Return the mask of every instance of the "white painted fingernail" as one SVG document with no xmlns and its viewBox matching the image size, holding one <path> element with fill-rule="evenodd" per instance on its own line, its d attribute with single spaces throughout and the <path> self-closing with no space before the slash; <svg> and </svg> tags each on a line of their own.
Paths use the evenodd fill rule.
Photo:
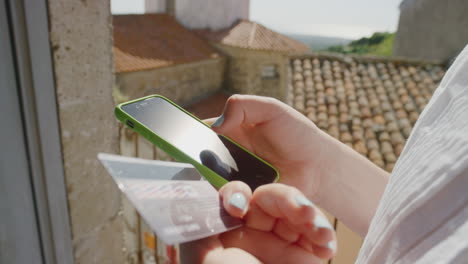
<svg viewBox="0 0 468 264">
<path fill-rule="evenodd" d="M 212 127 L 216 127 L 216 128 L 221 126 L 224 122 L 224 114 L 222 114 L 222 115 L 218 117 L 216 121 L 212 124 Z"/>
<path fill-rule="evenodd" d="M 243 211 L 244 211 L 246 207 L 247 201 L 245 197 L 242 193 L 238 192 L 236 193 L 235 193 L 230 197 L 229 202 L 231 205 Z"/>
<path fill-rule="evenodd" d="M 336 252 L 337 248 L 337 244 L 336 240 L 331 240 L 333 241 L 329 241 L 327 244 L 327 248 L 333 251 L 334 252 Z"/>
<path fill-rule="evenodd" d="M 312 207 L 313 205 L 313 204 L 310 200 L 305 197 L 301 195 L 297 196 L 295 196 L 295 200 L 297 204 L 299 207 L 306 206 Z"/>
<path fill-rule="evenodd" d="M 316 215 L 314 221 L 314 229 L 315 231 L 321 228 L 326 228 L 332 230 L 333 230 L 333 228 L 329 221 L 326 218 L 321 215 Z"/>
</svg>

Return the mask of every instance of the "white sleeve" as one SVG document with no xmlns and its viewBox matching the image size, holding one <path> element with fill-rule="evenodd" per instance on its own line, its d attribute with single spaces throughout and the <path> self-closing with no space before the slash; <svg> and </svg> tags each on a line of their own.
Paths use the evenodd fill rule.
<svg viewBox="0 0 468 264">
<path fill-rule="evenodd" d="M 417 122 L 396 165 L 360 252 L 357 263 L 468 263 L 468 105 L 468 45 L 449 70 L 429 103 Z"/>
</svg>

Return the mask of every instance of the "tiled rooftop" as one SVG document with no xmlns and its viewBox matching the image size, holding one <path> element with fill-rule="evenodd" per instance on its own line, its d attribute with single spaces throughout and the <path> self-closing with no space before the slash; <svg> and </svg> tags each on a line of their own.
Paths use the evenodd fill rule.
<svg viewBox="0 0 468 264">
<path fill-rule="evenodd" d="M 344 57 L 322 56 L 313 56 L 291 59 L 290 64 L 290 81 L 288 89 L 288 103 L 303 113 L 319 127 L 368 158 L 373 162 L 387 171 L 391 171 L 419 115 L 428 102 L 445 72 L 441 65 L 389 60 Z"/>
<path fill-rule="evenodd" d="M 146 70 L 183 63 L 188 63 L 207 59 L 216 58 L 220 56 L 217 52 L 211 45 L 191 31 L 185 28 L 181 25 L 171 16 L 164 14 L 146 14 L 142 15 L 113 15 L 114 39 L 113 49 L 114 55 L 114 60 L 116 72 L 128 72 Z"/>
<path fill-rule="evenodd" d="M 271 30 L 258 23 L 246 20 L 240 20 L 231 27 L 229 28 L 217 31 L 203 30 L 197 30 L 196 32 L 205 38 L 213 42 L 217 42 L 225 45 L 242 48 L 257 50 L 275 51 L 291 53 L 303 53 L 309 50 L 308 46 L 298 41 L 292 39 L 284 35 Z"/>
</svg>

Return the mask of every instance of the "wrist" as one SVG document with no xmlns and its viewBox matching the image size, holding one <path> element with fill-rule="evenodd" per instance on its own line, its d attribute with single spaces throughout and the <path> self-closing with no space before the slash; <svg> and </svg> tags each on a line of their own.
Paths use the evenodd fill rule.
<svg viewBox="0 0 468 264">
<path fill-rule="evenodd" d="M 319 128 L 320 132 L 316 133 L 316 137 L 315 140 L 317 141 L 316 148 L 313 152 L 308 167 L 310 172 L 308 176 L 313 185 L 309 194 L 311 199 L 313 199 L 319 206 L 324 198 L 325 200 L 330 194 L 327 187 L 335 185 L 332 181 L 338 180 L 333 176 L 338 174 L 337 170 L 338 170 L 340 166 L 339 162 L 346 158 L 344 154 L 345 148 L 349 148 L 342 143 L 321 130 Z"/>
<path fill-rule="evenodd" d="M 318 187 L 314 195 L 315 202 L 320 206 L 335 216 L 356 232 L 364 236 L 366 233 L 371 220 L 376 210 L 389 178 L 389 173 L 374 164 L 365 157 L 339 141 L 327 135 L 331 140 L 328 141 L 324 140 L 326 147 L 322 149 L 323 155 L 320 165 L 316 170 L 318 174 Z"/>
</svg>

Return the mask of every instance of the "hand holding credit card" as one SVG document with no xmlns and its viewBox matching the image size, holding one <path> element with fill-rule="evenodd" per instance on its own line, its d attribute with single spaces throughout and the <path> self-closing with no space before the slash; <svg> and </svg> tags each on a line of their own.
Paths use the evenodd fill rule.
<svg viewBox="0 0 468 264">
<path fill-rule="evenodd" d="M 224 209 L 217 190 L 209 183 L 205 181 L 200 181 L 200 176 L 196 169 L 190 164 L 139 159 L 100 153 L 98 158 L 112 177 L 120 189 L 132 203 L 143 218 L 161 240 L 168 244 L 175 244 L 187 242 L 203 238 L 224 232 L 241 226 L 241 220 L 230 216 Z"/>
<path fill-rule="evenodd" d="M 226 263 L 227 258 L 233 263 L 251 263 L 243 257 L 253 260 L 258 257 L 265 263 L 318 263 L 322 260 L 331 258 L 336 252 L 336 237 L 332 226 L 326 219 L 325 215 L 297 189 L 283 184 L 270 184 L 257 189 L 253 194 L 248 185 L 242 182 L 230 182 L 218 191 L 206 181 L 200 181 L 200 174 L 189 164 L 139 159 L 99 153 L 98 157 L 121 190 L 125 194 L 160 240 L 168 244 L 181 244 L 181 263 L 197 263 L 209 255 L 211 263 Z M 243 203 L 234 203 L 232 199 L 237 195 L 245 196 Z"/>
</svg>

